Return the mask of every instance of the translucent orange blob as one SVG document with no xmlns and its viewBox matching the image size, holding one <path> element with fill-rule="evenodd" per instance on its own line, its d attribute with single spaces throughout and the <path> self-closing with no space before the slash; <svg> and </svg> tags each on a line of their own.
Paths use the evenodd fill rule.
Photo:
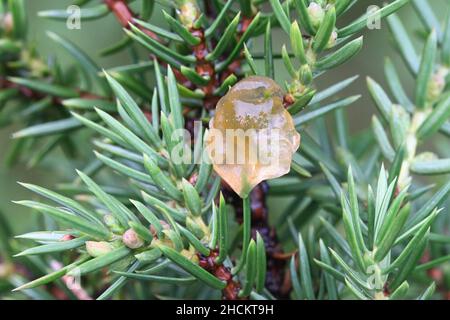
<svg viewBox="0 0 450 320">
<path fill-rule="evenodd" d="M 233 190 L 243 198 L 248 196 L 253 187 L 264 180 L 279 177 L 289 172 L 293 155 L 300 145 L 300 135 L 295 129 L 291 115 L 287 112 L 283 105 L 283 90 L 272 79 L 258 76 L 253 76 L 242 80 L 233 86 L 225 96 L 221 98 L 216 107 L 216 112 L 210 123 L 210 130 L 206 142 L 207 151 L 215 170 L 230 186 Z"/>
</svg>

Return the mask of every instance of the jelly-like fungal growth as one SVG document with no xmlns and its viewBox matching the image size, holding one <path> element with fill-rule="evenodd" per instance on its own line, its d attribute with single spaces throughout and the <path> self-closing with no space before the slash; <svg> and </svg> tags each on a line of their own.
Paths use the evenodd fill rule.
<svg viewBox="0 0 450 320">
<path fill-rule="evenodd" d="M 242 80 L 233 86 L 225 96 L 221 98 L 216 107 L 216 112 L 210 123 L 210 128 L 206 142 L 207 152 L 215 170 L 228 184 L 233 190 L 243 198 L 247 197 L 253 187 L 264 180 L 279 177 L 289 172 L 293 154 L 298 149 L 300 142 L 300 135 L 295 129 L 291 115 L 287 112 L 283 105 L 283 90 L 272 79 L 258 76 L 253 76 Z"/>
</svg>

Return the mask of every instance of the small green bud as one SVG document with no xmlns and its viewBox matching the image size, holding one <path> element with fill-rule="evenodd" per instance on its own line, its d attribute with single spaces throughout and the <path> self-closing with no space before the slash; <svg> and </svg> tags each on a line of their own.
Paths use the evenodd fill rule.
<svg viewBox="0 0 450 320">
<path fill-rule="evenodd" d="M 181 22 L 185 27 L 189 29 L 193 28 L 195 23 L 199 17 L 200 15 L 200 10 L 198 6 L 197 5 L 196 1 L 188 0 L 184 0 L 182 1 L 178 1 L 178 8 L 177 12 L 179 16 Z"/>
<path fill-rule="evenodd" d="M 331 34 L 331 35 L 326 46 L 326 50 L 327 49 L 333 48 L 336 45 L 337 39 L 338 34 L 336 33 L 338 32 L 334 31 Z"/>
<path fill-rule="evenodd" d="M 409 113 L 401 106 L 397 104 L 392 104 L 390 117 L 391 131 L 392 136 L 394 143 L 396 147 L 400 147 L 402 145 L 406 138 L 411 125 L 411 119 Z"/>
<path fill-rule="evenodd" d="M 322 22 L 324 18 L 325 14 L 325 12 L 321 5 L 315 2 L 311 2 L 308 7 L 308 12 L 312 25 L 316 28 L 318 28 Z"/>
<path fill-rule="evenodd" d="M 103 220 L 106 225 L 112 232 L 117 233 L 123 233 L 124 230 L 120 225 L 118 221 L 113 215 L 109 214 L 105 214 L 103 217 Z"/>
<path fill-rule="evenodd" d="M 87 241 L 85 245 L 86 245 L 86 249 L 89 255 L 93 257 L 98 257 L 108 253 L 112 251 L 113 250 L 113 246 L 108 242 L 104 241 L 97 242 L 93 241 Z"/>
<path fill-rule="evenodd" d="M 299 76 L 299 78 L 302 84 L 305 85 L 309 85 L 312 81 L 313 77 L 311 69 L 309 65 L 305 64 L 300 67 Z"/>
<path fill-rule="evenodd" d="M 300 80 L 300 79 L 294 79 L 292 82 L 287 85 L 288 92 L 293 95 L 299 94 L 303 92 L 305 88 L 305 87 L 301 81 Z M 300 74 L 299 77 L 300 78 Z"/>
<path fill-rule="evenodd" d="M 122 240 L 124 244 L 128 247 L 132 249 L 136 249 L 142 247 L 144 244 L 144 242 L 133 229 L 128 229 L 122 236 Z"/>
<path fill-rule="evenodd" d="M 446 77 L 448 74 L 448 70 L 445 68 L 441 68 L 432 76 L 428 85 L 427 94 L 427 100 L 431 102 L 432 102 L 439 98 L 443 91 L 445 87 L 446 83 Z"/>
</svg>

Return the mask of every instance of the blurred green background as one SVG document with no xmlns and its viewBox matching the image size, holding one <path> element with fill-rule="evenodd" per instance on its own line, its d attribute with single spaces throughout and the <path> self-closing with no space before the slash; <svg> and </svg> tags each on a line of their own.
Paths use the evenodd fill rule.
<svg viewBox="0 0 450 320">
<path fill-rule="evenodd" d="M 71 5 L 71 1 L 65 0 L 27 0 L 27 7 L 29 18 L 29 34 L 28 41 L 34 44 L 40 55 L 45 59 L 53 57 L 57 51 L 56 57 L 63 67 L 71 64 L 70 58 L 52 43 L 46 35 L 46 30 L 51 30 L 65 36 L 78 45 L 94 58 L 101 67 L 105 68 L 130 63 L 130 59 L 126 53 L 122 53 L 106 58 L 99 58 L 98 53 L 101 49 L 109 46 L 123 37 L 123 33 L 115 18 L 111 15 L 93 22 L 82 21 L 81 30 L 69 30 L 63 22 L 47 20 L 37 17 L 37 11 L 52 9 L 64 9 Z M 402 75 L 405 86 L 410 93 L 413 83 L 406 69 L 393 48 L 388 29 L 387 24 L 382 22 L 380 30 L 365 30 L 364 35 L 364 47 L 357 57 L 353 58 L 350 62 L 330 72 L 326 72 L 326 77 L 319 78 L 317 83 L 318 89 L 322 88 L 351 76 L 358 74 L 360 78 L 346 90 L 346 95 L 357 94 L 363 94 L 362 98 L 347 109 L 350 119 L 351 130 L 359 130 L 369 127 L 370 116 L 376 111 L 369 97 L 365 83 L 365 76 L 369 76 L 384 85 L 383 67 L 384 59 L 388 55 L 393 61 Z M 56 183 L 65 182 L 74 177 L 74 168 L 82 168 L 84 161 L 76 158 L 74 162 L 67 161 L 60 151 L 52 153 L 43 163 L 39 169 L 29 169 L 23 164 L 15 164 L 11 167 L 6 167 L 4 163 L 4 157 L 11 144 L 10 137 L 12 132 L 19 128 L 0 129 L 0 155 L 2 159 L 0 163 L 0 212 L 6 216 L 8 221 L 12 222 L 14 233 L 30 231 L 34 228 L 33 217 L 21 207 L 14 204 L 10 201 L 33 197 L 19 185 L 17 181 L 29 182 L 49 187 Z M 400 11 L 400 15 L 408 30 L 413 34 L 421 22 L 409 5 Z M 366 11 L 369 5 L 381 5 L 382 1 L 364 1 L 359 2 L 344 19 L 340 20 L 341 24 L 352 20 Z M 431 2 L 438 17 L 442 18 L 445 14 L 444 10 L 440 10 L 448 0 L 422 0 Z M 273 33 L 275 53 L 283 43 L 288 43 L 283 33 Z M 151 23 L 160 24 L 162 15 L 157 13 L 161 8 L 156 6 Z M 282 81 L 285 73 L 281 63 L 277 65 L 277 80 Z M 90 147 L 87 143 L 85 149 L 85 154 L 92 157 Z M 258 52 L 261 48 L 257 41 L 253 51 Z M 140 1 L 135 1 L 134 5 L 138 5 Z M 150 89 L 153 83 L 149 83 Z"/>
</svg>

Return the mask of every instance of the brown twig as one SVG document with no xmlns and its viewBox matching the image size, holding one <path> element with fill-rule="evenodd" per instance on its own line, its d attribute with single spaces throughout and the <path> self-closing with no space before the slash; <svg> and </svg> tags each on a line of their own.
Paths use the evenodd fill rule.
<svg viewBox="0 0 450 320">
<path fill-rule="evenodd" d="M 262 182 L 253 189 L 250 195 L 252 220 L 252 237 L 256 239 L 256 231 L 260 234 L 264 241 L 266 247 L 267 263 L 266 288 L 277 298 L 283 299 L 288 297 L 290 290 L 290 282 L 286 280 L 289 275 L 285 272 L 286 266 L 286 262 L 285 255 L 279 243 L 278 237 L 274 228 L 270 226 L 268 219 L 268 210 L 266 202 L 266 197 L 268 190 L 268 183 Z M 222 189 L 226 200 L 234 207 L 238 221 L 242 223 L 243 212 L 242 199 L 227 186 L 225 184 Z"/>
<path fill-rule="evenodd" d="M 204 269 L 216 276 L 219 279 L 226 282 L 226 287 L 222 291 L 223 299 L 228 300 L 236 300 L 240 299 L 238 295 L 240 290 L 240 283 L 234 279 L 232 275 L 230 270 L 222 264 L 217 264 L 216 259 L 219 254 L 218 250 L 211 251 L 209 256 L 198 254 L 199 260 L 199 265 Z"/>
<path fill-rule="evenodd" d="M 131 8 L 128 5 L 126 1 L 122 0 L 104 0 L 104 2 L 108 7 L 111 12 L 113 12 L 121 26 L 128 29 L 130 24 L 136 25 L 138 28 L 154 39 L 160 41 L 159 37 L 153 32 L 147 29 L 146 29 L 139 25 L 135 24 L 134 19 L 136 16 L 136 14 L 132 12 Z"/>
</svg>

